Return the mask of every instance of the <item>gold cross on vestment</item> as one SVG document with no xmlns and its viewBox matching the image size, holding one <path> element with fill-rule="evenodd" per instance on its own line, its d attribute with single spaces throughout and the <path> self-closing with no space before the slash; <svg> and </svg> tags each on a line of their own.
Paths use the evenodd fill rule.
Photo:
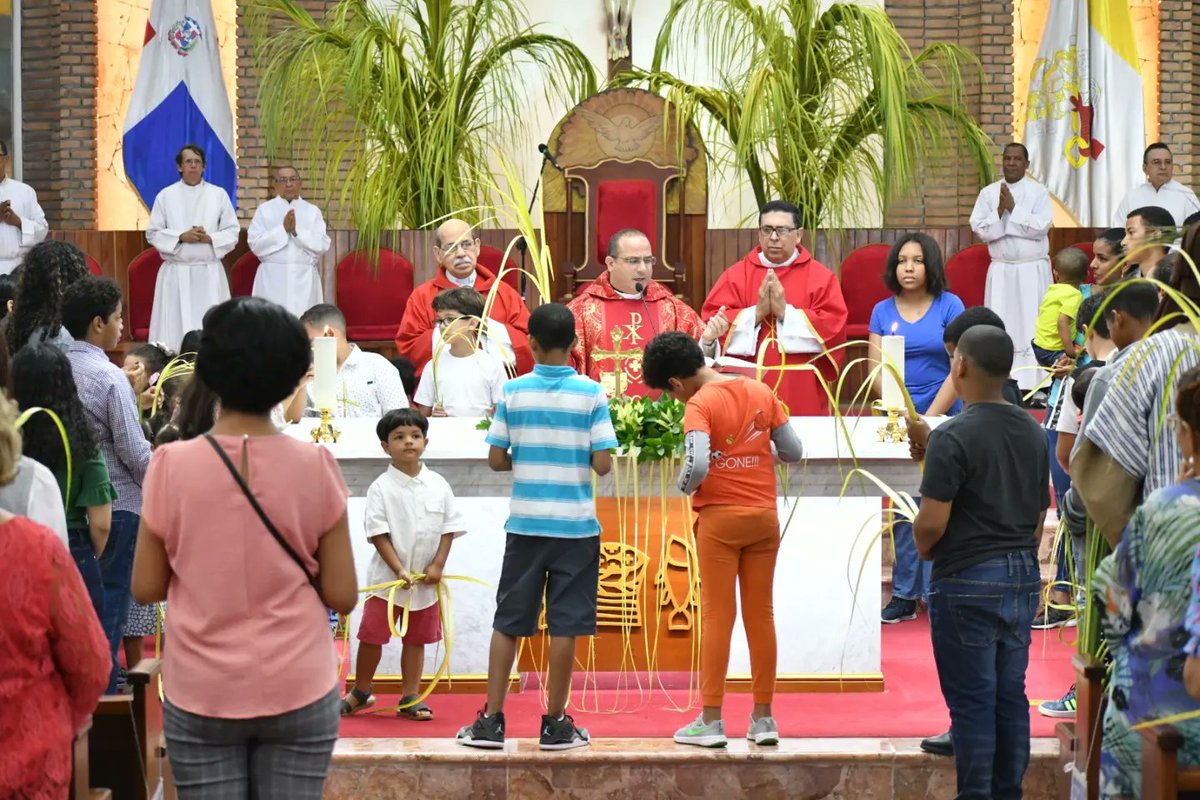
<svg viewBox="0 0 1200 800">
<path fill-rule="evenodd" d="M 611 371 L 602 372 L 600 376 L 600 382 L 612 397 L 623 396 L 627 390 L 626 382 L 627 378 L 625 368 L 626 362 L 641 362 L 641 350 L 635 350 L 626 351 L 622 347 L 624 336 L 623 331 L 631 326 L 617 326 L 612 329 L 611 337 L 613 345 L 613 350 L 606 350 L 597 348 L 592 350 L 592 355 L 595 360 L 612 358 L 613 364 Z"/>
</svg>

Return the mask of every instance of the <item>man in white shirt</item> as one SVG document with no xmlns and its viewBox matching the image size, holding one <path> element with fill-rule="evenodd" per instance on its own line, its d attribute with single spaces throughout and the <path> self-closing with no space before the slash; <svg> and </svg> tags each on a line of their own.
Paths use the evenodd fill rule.
<svg viewBox="0 0 1200 800">
<path fill-rule="evenodd" d="M 384 357 L 376 353 L 365 352 L 347 340 L 345 317 L 337 307 L 329 304 L 320 304 L 307 310 L 300 318 L 311 339 L 324 336 L 337 338 L 337 367 L 338 373 L 336 406 L 332 411 L 334 417 L 353 418 L 380 418 L 388 411 L 410 405 L 397 369 Z M 285 411 L 285 417 L 290 422 L 298 421 L 301 416 L 319 414 L 313 405 L 312 386 L 310 382 L 307 391 L 297 393 Z"/>
<path fill-rule="evenodd" d="M 248 230 L 248 245 L 261 262 L 255 277 L 252 294 L 282 305 L 297 316 L 313 306 L 322 303 L 323 293 L 318 264 L 331 243 L 321 211 L 314 205 L 301 198 L 302 182 L 297 170 L 290 166 L 276 168 L 274 180 L 277 196 L 257 209 Z"/>
<path fill-rule="evenodd" d="M 30 248 L 46 239 L 48 231 L 48 224 L 33 188 L 9 176 L 11 158 L 7 142 L 0 140 L 0 274 L 9 274 L 20 264 L 24 255 Z"/>
<path fill-rule="evenodd" d="M 415 407 L 427 416 L 485 417 L 491 414 L 502 397 L 504 385 L 508 378 L 504 363 L 495 355 L 487 350 L 485 342 L 479 340 L 478 332 L 484 309 L 484 297 L 471 287 L 458 287 L 443 291 L 433 298 L 432 305 L 436 315 L 439 340 L 435 344 L 430 365 L 423 371 L 414 399 Z"/>
<path fill-rule="evenodd" d="M 1048 190 L 1026 175 L 1029 159 L 1025 145 L 1012 143 L 1004 148 L 1002 163 L 1003 179 L 987 186 L 980 192 L 970 219 L 971 228 L 988 247 L 991 260 L 985 288 L 985 304 L 1000 316 L 1014 343 L 1015 349 L 1012 376 L 1023 390 L 1032 389 L 1042 381 L 1032 349 L 1032 341 L 1041 300 L 1053 281 L 1049 258 L 1048 232 L 1052 222 L 1052 205 Z"/>
<path fill-rule="evenodd" d="M 1200 202 L 1193 190 L 1173 179 L 1173 157 L 1167 145 L 1161 142 L 1156 142 L 1149 145 L 1143 153 L 1143 170 L 1147 177 L 1147 181 L 1129 190 L 1116 209 L 1112 223 L 1112 227 L 1123 227 L 1130 212 L 1141 207 L 1154 206 L 1166 209 L 1172 216 L 1176 226 L 1181 226 L 1188 216 L 1200 210 Z"/>
<path fill-rule="evenodd" d="M 200 146 L 188 144 L 179 151 L 175 159 L 182 180 L 162 189 L 154 201 L 147 230 L 147 240 L 163 257 L 164 263 L 158 274 L 148 338 L 178 352 L 185 332 L 202 327 L 203 316 L 211 307 L 230 298 L 228 281 L 221 259 L 237 245 L 240 227 L 229 196 L 223 188 L 204 182 L 205 156 Z"/>
</svg>

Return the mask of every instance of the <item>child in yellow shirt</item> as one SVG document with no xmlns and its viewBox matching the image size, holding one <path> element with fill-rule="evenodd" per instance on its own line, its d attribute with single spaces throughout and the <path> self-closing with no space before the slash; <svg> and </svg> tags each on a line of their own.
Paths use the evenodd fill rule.
<svg viewBox="0 0 1200 800">
<path fill-rule="evenodd" d="M 1037 362 L 1044 367 L 1053 366 L 1064 354 L 1072 358 L 1078 354 L 1075 339 L 1075 318 L 1083 298 L 1080 287 L 1087 278 L 1088 262 L 1086 254 L 1077 247 L 1067 247 L 1057 253 L 1054 259 L 1054 269 L 1056 281 L 1047 291 L 1040 305 L 1032 346 Z"/>
</svg>

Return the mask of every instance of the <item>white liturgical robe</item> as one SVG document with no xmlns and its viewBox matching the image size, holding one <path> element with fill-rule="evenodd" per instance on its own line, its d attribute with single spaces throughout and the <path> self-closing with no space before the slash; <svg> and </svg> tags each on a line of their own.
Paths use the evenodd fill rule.
<svg viewBox="0 0 1200 800">
<path fill-rule="evenodd" d="M 248 244 L 261 262 L 256 274 L 252 294 L 280 304 L 298 316 L 313 306 L 322 302 L 323 293 L 318 267 L 319 262 L 331 243 L 321 211 L 314 205 L 300 198 L 290 202 L 278 196 L 258 207 L 248 230 Z M 289 234 L 282 223 L 289 210 L 295 210 L 295 234 Z"/>
<path fill-rule="evenodd" d="M 21 219 L 20 228 L 0 221 L 0 274 L 10 274 L 20 263 L 24 255 L 30 248 L 46 239 L 48 231 L 48 224 L 33 188 L 10 177 L 0 180 L 0 202 L 9 201 L 13 210 Z"/>
<path fill-rule="evenodd" d="M 1014 344 L 1013 376 L 1024 390 L 1040 385 L 1044 376 L 1038 371 L 1032 345 L 1040 303 L 1052 282 L 1048 234 L 1052 221 L 1052 204 L 1048 191 L 1033 179 L 1025 177 L 1014 184 L 1007 184 L 1015 202 L 1012 212 L 998 213 L 1001 181 L 988 185 L 979 194 L 970 219 L 971 228 L 988 246 L 991 262 L 986 281 L 985 304 L 1001 317 Z"/>
<path fill-rule="evenodd" d="M 1200 210 L 1200 201 L 1194 191 L 1175 180 L 1170 180 L 1157 189 L 1148 181 L 1133 188 L 1128 192 L 1119 204 L 1112 220 L 1112 227 L 1124 228 L 1129 213 L 1136 209 L 1148 206 L 1156 206 L 1167 210 L 1173 217 L 1177 226 L 1181 226 L 1188 216 Z"/>
<path fill-rule="evenodd" d="M 236 215 L 225 189 L 203 181 L 193 186 L 180 181 L 163 189 L 155 200 L 147 230 L 147 240 L 163 257 L 164 263 L 158 275 L 151 318 L 149 339 L 178 351 L 183 337 L 188 331 L 200 328 L 203 316 L 208 309 L 230 298 L 228 281 L 221 259 L 237 245 L 240 229 Z M 202 226 L 212 243 L 182 243 L 179 237 L 195 226 Z"/>
</svg>

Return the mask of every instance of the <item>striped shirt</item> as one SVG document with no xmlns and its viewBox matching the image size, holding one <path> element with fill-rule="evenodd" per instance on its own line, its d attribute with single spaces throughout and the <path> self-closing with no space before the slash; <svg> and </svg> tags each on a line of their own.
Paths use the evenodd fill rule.
<svg viewBox="0 0 1200 800">
<path fill-rule="evenodd" d="M 1119 366 L 1112 376 L 1111 385 L 1092 418 L 1085 412 L 1086 423 L 1082 433 L 1128 473 L 1143 480 L 1143 498 L 1175 482 L 1182 464 L 1182 455 L 1174 427 L 1165 417 L 1174 410 L 1176 382 L 1179 376 L 1200 364 L 1200 339 L 1186 324 L 1152 336 L 1128 348 L 1128 354 L 1122 353 Z"/>
<path fill-rule="evenodd" d="M 618 447 L 606 398 L 600 384 L 577 374 L 572 367 L 536 365 L 533 372 L 506 382 L 487 437 L 487 444 L 512 452 L 513 485 L 507 531 L 516 534 L 569 538 L 598 536 L 601 528 L 596 517 L 591 477 L 591 453 Z"/>
</svg>

